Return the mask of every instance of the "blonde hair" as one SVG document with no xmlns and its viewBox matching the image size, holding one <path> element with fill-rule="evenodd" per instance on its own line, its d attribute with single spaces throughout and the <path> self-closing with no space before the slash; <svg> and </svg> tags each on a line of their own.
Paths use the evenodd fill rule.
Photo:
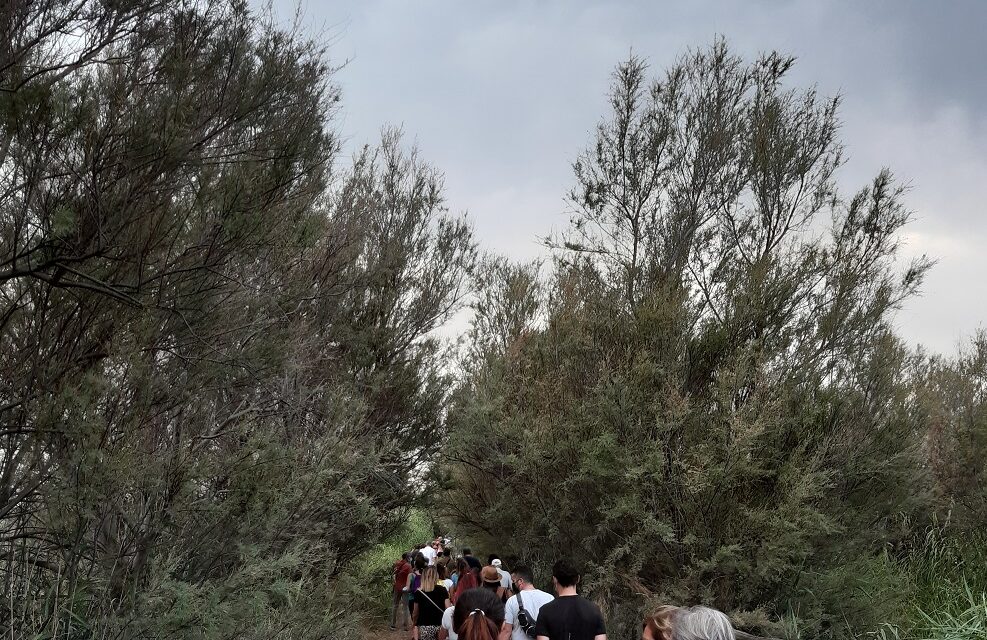
<svg viewBox="0 0 987 640">
<path fill-rule="evenodd" d="M 435 566 L 430 566 L 422 571 L 420 590 L 424 592 L 429 592 L 435 589 L 438 579 L 438 575 Z"/>
<path fill-rule="evenodd" d="M 657 640 L 673 640 L 673 634 L 674 618 L 680 609 L 678 607 L 670 605 L 661 605 L 645 618 L 643 626 L 651 631 L 652 636 Z"/>
</svg>

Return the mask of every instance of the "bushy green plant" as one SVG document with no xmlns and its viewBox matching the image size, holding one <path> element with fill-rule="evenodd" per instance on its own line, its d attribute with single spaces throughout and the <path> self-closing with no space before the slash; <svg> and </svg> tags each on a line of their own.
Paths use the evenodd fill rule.
<svg viewBox="0 0 987 640">
<path fill-rule="evenodd" d="M 618 611 L 656 601 L 710 604 L 745 620 L 797 618 L 806 638 L 846 637 L 873 628 L 902 605 L 883 552 L 911 533 L 900 526 L 902 517 L 922 513 L 928 501 L 918 435 L 908 413 L 907 353 L 890 328 L 891 313 L 918 285 L 929 263 L 921 260 L 899 271 L 898 237 L 909 215 L 889 171 L 851 198 L 837 193 L 833 178 L 842 161 L 836 101 L 783 86 L 792 59 L 772 53 L 747 63 L 721 44 L 690 54 L 657 79 L 649 79 L 643 62 L 634 59 L 618 67 L 611 92 L 612 110 L 575 166 L 572 225 L 551 242 L 558 252 L 548 280 L 531 280 L 532 267 L 495 265 L 477 305 L 466 376 L 448 416 L 451 433 L 443 505 L 457 525 L 487 547 L 512 551 L 544 573 L 556 555 L 570 555 L 585 566 L 584 588 L 607 609 Z"/>
</svg>

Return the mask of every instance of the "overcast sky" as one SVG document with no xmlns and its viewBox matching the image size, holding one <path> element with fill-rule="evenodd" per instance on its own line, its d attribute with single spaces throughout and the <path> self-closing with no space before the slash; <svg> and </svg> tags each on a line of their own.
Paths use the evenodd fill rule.
<svg viewBox="0 0 987 640">
<path fill-rule="evenodd" d="M 545 253 L 538 240 L 567 223 L 563 195 L 572 185 L 571 162 L 590 140 L 594 127 L 606 111 L 606 95 L 613 66 L 631 51 L 646 58 L 658 73 L 689 47 L 705 46 L 722 34 L 735 51 L 749 57 L 773 48 L 799 57 L 791 82 L 844 96 L 842 116 L 849 161 L 839 176 L 844 190 L 858 189 L 885 165 L 913 186 L 907 200 L 916 214 L 907 236 L 907 254 L 926 253 L 940 260 L 925 283 L 923 297 L 910 302 L 896 319 L 907 341 L 951 353 L 962 340 L 987 323 L 987 218 L 982 214 L 987 192 L 987 1 L 695 1 L 659 2 L 388 0 L 302 1 L 305 27 L 332 42 L 330 53 L 336 62 L 349 61 L 335 78 L 343 90 L 343 109 L 338 127 L 351 149 L 376 139 L 383 124 L 400 125 L 429 161 L 445 173 L 448 203 L 453 211 L 467 211 L 483 247 L 522 259 Z M 290 15 L 295 0 L 274 0 L 279 15 Z"/>
</svg>

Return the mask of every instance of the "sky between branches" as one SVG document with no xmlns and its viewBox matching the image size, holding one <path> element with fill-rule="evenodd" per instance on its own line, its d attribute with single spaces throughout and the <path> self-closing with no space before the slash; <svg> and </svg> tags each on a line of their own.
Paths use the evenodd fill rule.
<svg viewBox="0 0 987 640">
<path fill-rule="evenodd" d="M 539 239 L 567 224 L 564 194 L 572 185 L 571 162 L 590 140 L 594 126 L 604 114 L 611 72 L 631 51 L 646 58 L 658 74 L 689 47 L 709 46 L 717 35 L 725 36 L 735 52 L 751 58 L 761 51 L 773 49 L 799 56 L 790 80 L 801 87 L 815 84 L 824 95 L 843 93 L 843 130 L 849 161 L 839 175 L 844 191 L 855 191 L 885 165 L 913 187 L 907 200 L 916 212 L 907 237 L 906 255 L 927 254 L 940 260 L 926 281 L 922 298 L 910 301 L 896 319 L 906 340 L 950 354 L 963 339 L 987 324 L 987 119 L 987 2 L 971 0 L 937 2 L 917 0 L 859 2 L 850 0 L 784 2 L 727 0 L 594 2 L 582 0 L 524 1 L 388 0 L 304 1 L 301 6 L 305 31 L 329 42 L 334 62 L 348 61 L 336 76 L 344 95 L 339 127 L 350 151 L 376 138 L 383 125 L 399 125 L 446 176 L 448 204 L 453 211 L 468 211 L 483 247 L 523 260 L 546 253 Z M 274 0 L 277 16 L 290 19 L 296 0 Z"/>
</svg>

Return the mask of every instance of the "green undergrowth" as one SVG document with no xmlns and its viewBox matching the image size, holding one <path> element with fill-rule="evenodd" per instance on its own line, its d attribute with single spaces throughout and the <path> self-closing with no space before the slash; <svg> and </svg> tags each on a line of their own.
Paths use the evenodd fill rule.
<svg viewBox="0 0 987 640">
<path fill-rule="evenodd" d="M 987 638 L 987 534 L 980 532 L 959 535 L 945 536 L 940 528 L 931 529 L 922 543 L 911 553 L 896 563 L 904 579 L 900 588 L 906 595 L 907 606 L 902 620 L 887 623 L 872 636 L 882 640 L 970 640 Z"/>
<path fill-rule="evenodd" d="M 409 550 L 415 545 L 425 542 L 433 537 L 432 521 L 426 512 L 414 508 L 409 513 L 402 526 L 382 542 L 371 547 L 355 559 L 347 573 L 344 582 L 352 592 L 354 606 L 364 613 L 366 625 L 375 627 L 384 625 L 390 616 L 392 580 L 392 566 L 402 553 Z"/>
</svg>

